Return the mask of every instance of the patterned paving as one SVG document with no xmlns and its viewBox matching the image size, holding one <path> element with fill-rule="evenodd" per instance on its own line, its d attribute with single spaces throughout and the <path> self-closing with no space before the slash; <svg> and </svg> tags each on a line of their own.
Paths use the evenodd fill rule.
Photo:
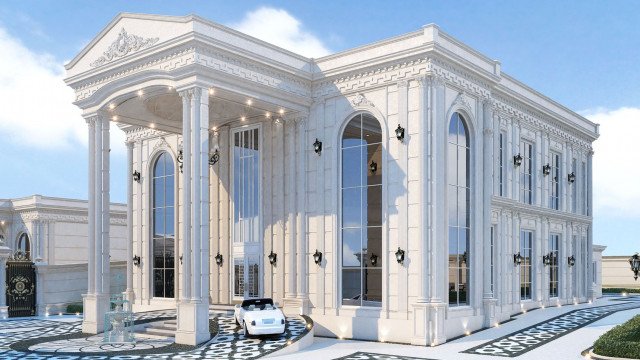
<svg viewBox="0 0 640 360">
<path fill-rule="evenodd" d="M 429 360 L 431 359 L 424 358 L 410 357 L 397 355 L 379 354 L 380 353 L 361 352 L 360 351 L 343 357 L 333 359 L 336 360 Z"/>
<path fill-rule="evenodd" d="M 93 336 L 87 337 L 81 333 L 81 319 L 67 319 L 63 321 L 27 319 L 0 321 L 0 359 L 42 359 L 95 360 L 110 359 L 123 360 L 152 359 L 255 359 L 280 349 L 298 340 L 308 332 L 307 327 L 308 318 L 297 317 L 287 318 L 286 334 L 270 337 L 245 338 L 240 327 L 236 325 L 232 315 L 217 315 L 217 335 L 207 343 L 197 348 L 179 345 L 167 341 L 142 339 L 134 345 L 127 344 L 117 345 L 104 345 L 99 342 L 102 336 Z M 175 317 L 175 311 L 157 311 L 136 314 L 136 324 Z"/>
<path fill-rule="evenodd" d="M 509 357 L 515 357 L 532 350 L 558 338 L 616 312 L 640 307 L 640 303 L 634 302 L 626 302 L 617 304 L 593 307 L 572 311 L 520 330 L 461 352 L 463 353 Z"/>
</svg>

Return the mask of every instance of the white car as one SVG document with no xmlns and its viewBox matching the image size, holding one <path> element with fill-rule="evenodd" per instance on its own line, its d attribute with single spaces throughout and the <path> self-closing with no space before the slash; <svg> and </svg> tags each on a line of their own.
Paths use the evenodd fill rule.
<svg viewBox="0 0 640 360">
<path fill-rule="evenodd" d="M 237 324 L 242 326 L 244 331 L 244 336 L 259 335 L 283 334 L 285 330 L 285 317 L 281 309 L 274 305 L 273 300 L 269 298 L 262 298 L 260 299 L 253 299 L 245 300 L 240 304 L 236 305 L 234 309 L 234 317 Z"/>
</svg>

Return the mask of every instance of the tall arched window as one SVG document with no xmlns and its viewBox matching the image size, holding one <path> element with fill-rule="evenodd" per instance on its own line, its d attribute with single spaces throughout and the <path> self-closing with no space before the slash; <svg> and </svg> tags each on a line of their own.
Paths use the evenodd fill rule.
<svg viewBox="0 0 640 360">
<path fill-rule="evenodd" d="M 20 251 L 24 255 L 26 259 L 31 259 L 31 252 L 30 241 L 29 237 L 27 233 L 22 233 L 19 237 L 17 243 L 16 251 Z"/>
<path fill-rule="evenodd" d="M 341 150 L 342 175 L 341 180 L 342 202 L 341 206 L 342 262 L 342 305 L 381 306 L 382 296 L 382 261 L 384 257 L 382 253 L 382 175 L 383 171 L 382 154 L 382 131 L 379 121 L 369 114 L 359 114 L 350 120 L 345 129 L 342 137 Z"/>
<path fill-rule="evenodd" d="M 174 226 L 175 212 L 174 197 L 175 177 L 173 160 L 168 153 L 164 152 L 156 159 L 153 169 L 152 198 L 152 227 L 153 241 L 152 245 L 153 267 L 153 297 L 159 297 L 174 298 L 175 258 L 175 235 Z"/>
<path fill-rule="evenodd" d="M 450 121 L 448 132 L 448 162 L 447 166 L 448 200 L 448 238 L 449 258 L 448 262 L 449 272 L 449 305 L 456 306 L 469 304 L 468 296 L 469 292 L 470 224 L 470 147 L 469 131 L 464 119 L 459 113 L 454 113 Z"/>
</svg>

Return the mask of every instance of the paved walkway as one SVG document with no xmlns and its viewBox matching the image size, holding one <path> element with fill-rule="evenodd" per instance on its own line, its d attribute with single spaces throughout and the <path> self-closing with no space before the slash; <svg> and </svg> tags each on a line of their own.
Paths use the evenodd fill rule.
<svg viewBox="0 0 640 360">
<path fill-rule="evenodd" d="M 497 357 L 512 357 L 518 359 L 585 359 L 579 353 L 590 347 L 597 338 L 614 326 L 623 322 L 640 313 L 640 296 L 620 298 L 601 298 L 593 304 L 583 304 L 541 309 L 517 316 L 515 320 L 506 323 L 498 327 L 485 330 L 436 347 L 424 347 L 384 343 L 316 338 L 313 345 L 295 354 L 284 356 L 267 356 L 275 360 L 291 360 L 295 359 L 316 360 L 336 359 L 345 360 L 406 360 L 423 359 L 446 360 L 491 360 Z"/>
<path fill-rule="evenodd" d="M 245 339 L 240 327 L 236 325 L 232 315 L 219 315 L 211 322 L 217 329 L 217 335 L 204 345 L 197 347 L 184 346 L 175 344 L 172 337 L 163 340 L 141 339 L 135 344 L 101 344 L 101 336 L 88 336 L 81 334 L 81 317 L 65 315 L 34 318 L 21 318 L 0 321 L 0 359 L 65 359 L 69 360 L 92 359 L 119 359 L 123 360 L 150 359 L 255 359 L 283 348 L 289 344 L 298 340 L 308 332 L 306 319 L 299 317 L 287 318 L 287 326 L 284 335 Z M 135 314 L 137 324 L 175 317 L 175 310 L 167 310 Z"/>
</svg>

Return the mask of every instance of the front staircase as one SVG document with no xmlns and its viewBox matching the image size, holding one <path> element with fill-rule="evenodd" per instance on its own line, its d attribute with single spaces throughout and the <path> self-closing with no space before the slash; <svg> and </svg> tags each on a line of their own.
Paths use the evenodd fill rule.
<svg viewBox="0 0 640 360">
<path fill-rule="evenodd" d="M 168 338 L 173 338 L 177 329 L 177 322 L 176 318 L 171 320 L 166 320 L 143 324 L 136 327 L 136 335 L 141 335 L 144 337 L 159 338 L 157 337 Z M 221 315 L 228 316 L 232 316 L 234 311 L 234 305 L 226 305 L 216 304 L 210 306 L 210 316 L 217 316 Z"/>
</svg>

